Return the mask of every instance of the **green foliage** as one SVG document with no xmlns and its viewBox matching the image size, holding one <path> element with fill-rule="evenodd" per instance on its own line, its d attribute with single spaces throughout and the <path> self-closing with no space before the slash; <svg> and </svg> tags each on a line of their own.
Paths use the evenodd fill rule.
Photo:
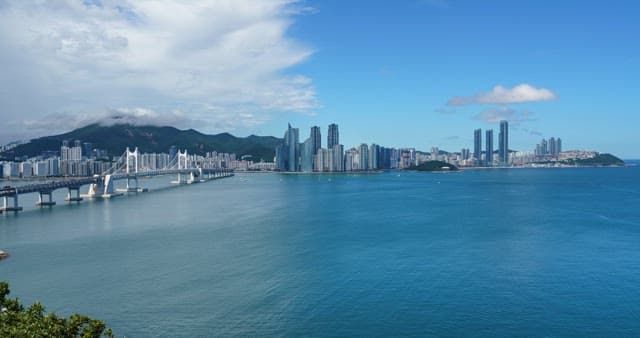
<svg viewBox="0 0 640 338">
<path fill-rule="evenodd" d="M 623 166 L 626 164 L 621 159 L 611 154 L 606 153 L 602 153 L 597 155 L 594 157 L 586 159 L 574 159 L 566 160 L 565 163 L 573 165 L 592 166 Z"/>
<path fill-rule="evenodd" d="M 47 150 L 59 150 L 63 140 L 80 140 L 84 142 L 91 142 L 95 148 L 104 149 L 112 155 L 119 155 L 123 153 L 126 147 L 138 147 L 141 152 L 167 153 L 173 144 L 179 149 L 186 149 L 189 153 L 203 155 L 207 152 L 214 151 L 228 153 L 235 153 L 239 157 L 245 155 L 251 155 L 254 161 L 264 160 L 270 162 L 275 155 L 275 148 L 283 141 L 275 137 L 252 135 L 248 137 L 240 138 L 227 133 L 223 133 L 215 135 L 206 135 L 192 129 L 186 130 L 180 130 L 172 127 L 136 126 L 125 124 L 119 124 L 108 126 L 97 124 L 92 124 L 61 135 L 42 137 L 14 148 L 15 156 L 36 156 Z"/>
<path fill-rule="evenodd" d="M 411 166 L 408 170 L 423 171 L 456 171 L 460 169 L 454 165 L 447 163 L 443 161 L 428 161 L 416 166 Z M 447 167 L 449 169 L 443 169 Z"/>
<path fill-rule="evenodd" d="M 75 314 L 71 315 L 69 319 L 59 317 L 54 313 L 45 314 L 45 308 L 41 303 L 37 302 L 25 309 L 20 303 L 18 298 L 11 299 L 7 297 L 10 292 L 8 282 L 0 282 L 0 337 L 80 337 L 85 338 L 114 337 L 111 329 L 107 329 L 103 321 L 92 319 L 86 316 Z"/>
</svg>

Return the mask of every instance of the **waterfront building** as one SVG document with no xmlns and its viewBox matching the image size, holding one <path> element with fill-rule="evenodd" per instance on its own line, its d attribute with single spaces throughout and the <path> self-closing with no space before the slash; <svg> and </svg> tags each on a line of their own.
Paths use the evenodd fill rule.
<svg viewBox="0 0 640 338">
<path fill-rule="evenodd" d="M 337 144 L 332 148 L 331 165 L 331 171 L 340 172 L 344 171 L 344 149 L 343 145 L 339 144 Z"/>
<path fill-rule="evenodd" d="M 339 136 L 338 125 L 336 124 L 330 124 L 328 127 L 327 144 L 327 148 L 329 149 L 333 149 L 335 145 L 339 144 Z"/>
<path fill-rule="evenodd" d="M 470 158 L 470 149 L 468 148 L 464 148 L 461 150 L 461 154 L 462 160 L 469 160 Z"/>
<path fill-rule="evenodd" d="M 313 139 L 309 137 L 301 146 L 301 153 L 300 157 L 301 163 L 301 171 L 306 172 L 311 172 L 314 170 L 313 165 L 314 158 Z"/>
<path fill-rule="evenodd" d="M 49 165 L 49 161 L 39 161 L 33 164 L 33 175 L 36 176 L 42 177 L 50 175 Z"/>
<path fill-rule="evenodd" d="M 360 145 L 359 150 L 359 156 L 360 170 L 368 170 L 369 160 L 369 152 L 367 144 L 362 144 Z"/>
<path fill-rule="evenodd" d="M 482 129 L 475 129 L 474 132 L 474 150 L 473 154 L 475 162 L 477 163 L 481 163 L 482 157 L 481 159 L 482 147 Z"/>
<path fill-rule="evenodd" d="M 370 148 L 369 149 L 369 169 L 371 170 L 375 170 L 379 168 L 378 166 L 379 146 L 375 144 L 371 144 Z"/>
<path fill-rule="evenodd" d="M 548 141 L 549 147 L 549 152 L 551 156 L 555 156 L 557 155 L 556 144 L 556 140 L 554 137 L 550 137 Z"/>
<path fill-rule="evenodd" d="M 316 126 L 312 126 L 310 134 L 312 151 L 313 151 L 313 155 L 316 155 L 318 150 L 322 148 L 321 143 L 321 131 L 320 127 Z"/>
<path fill-rule="evenodd" d="M 353 166 L 354 158 L 354 149 L 352 148 L 353 149 L 346 150 L 344 155 L 344 159 L 345 171 L 352 171 L 354 170 Z"/>
<path fill-rule="evenodd" d="M 493 154 L 494 150 L 493 148 L 494 144 L 493 137 L 493 129 L 488 129 L 490 130 L 486 130 L 485 143 L 486 141 L 485 154 L 485 165 L 488 166 L 492 166 L 493 164 Z"/>
<path fill-rule="evenodd" d="M 16 162 L 9 162 L 4 164 L 3 169 L 3 177 L 11 178 L 12 177 L 19 177 L 20 173 L 20 164 Z"/>
<path fill-rule="evenodd" d="M 23 177 L 29 177 L 33 176 L 33 170 L 31 162 L 30 162 L 24 161 L 26 162 L 21 162 L 19 166 L 20 174 Z"/>
<path fill-rule="evenodd" d="M 299 138 L 299 132 L 298 128 L 294 128 L 289 124 L 284 136 L 284 143 L 276 148 L 276 162 L 278 170 L 285 171 L 289 171 L 293 172 L 298 171 L 300 167 L 299 162 L 300 149 Z"/>
<path fill-rule="evenodd" d="M 509 132 L 508 121 L 502 120 L 500 122 L 499 145 L 499 160 L 502 165 L 509 165 Z"/>
</svg>

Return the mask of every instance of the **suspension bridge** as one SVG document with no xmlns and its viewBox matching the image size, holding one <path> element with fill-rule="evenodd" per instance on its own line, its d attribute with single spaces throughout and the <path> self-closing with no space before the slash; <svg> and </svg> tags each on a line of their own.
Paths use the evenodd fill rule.
<svg viewBox="0 0 640 338">
<path fill-rule="evenodd" d="M 69 178 L 43 183 L 42 182 L 17 186 L 6 186 L 0 189 L 0 196 L 3 202 L 0 208 L 0 213 L 12 211 L 17 212 L 23 210 L 19 203 L 19 196 L 24 194 L 37 193 L 38 197 L 36 205 L 41 207 L 56 205 L 52 195 L 54 190 L 63 189 L 68 189 L 66 201 L 71 202 L 79 202 L 86 198 L 109 198 L 131 192 L 142 192 L 147 190 L 138 185 L 139 178 L 167 175 L 174 175 L 178 178 L 170 183 L 181 184 L 192 184 L 225 177 L 233 176 L 233 171 L 228 169 L 219 169 L 203 168 L 197 165 L 191 166 L 186 150 L 178 152 L 174 158 L 163 169 L 156 169 L 142 168 L 138 160 L 140 154 L 137 148 L 132 152 L 128 147 L 107 171 L 93 177 Z M 125 188 L 116 189 L 115 181 L 126 180 Z M 87 194 L 80 194 L 80 188 L 89 185 Z"/>
</svg>

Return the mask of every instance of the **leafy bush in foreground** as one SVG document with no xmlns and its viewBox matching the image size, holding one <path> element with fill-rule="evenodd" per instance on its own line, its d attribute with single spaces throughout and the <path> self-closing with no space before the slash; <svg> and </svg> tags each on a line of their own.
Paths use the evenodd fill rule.
<svg viewBox="0 0 640 338">
<path fill-rule="evenodd" d="M 8 282 L 0 282 L 0 337 L 84 337 L 88 338 L 97 337 L 115 337 L 112 333 L 111 329 L 107 329 L 103 321 L 92 319 L 86 316 L 75 314 L 71 315 L 68 319 L 59 317 L 54 313 L 45 314 L 45 309 L 43 305 L 37 302 L 27 308 L 20 304 L 18 297 L 14 299 L 6 298 L 10 292 Z"/>
</svg>

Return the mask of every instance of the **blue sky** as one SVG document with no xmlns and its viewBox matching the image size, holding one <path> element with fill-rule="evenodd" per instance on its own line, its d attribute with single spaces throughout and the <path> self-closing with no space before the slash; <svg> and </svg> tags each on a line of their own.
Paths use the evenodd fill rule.
<svg viewBox="0 0 640 338">
<path fill-rule="evenodd" d="M 511 122 L 511 149 L 532 150 L 542 137 L 562 137 L 564 149 L 590 149 L 613 153 L 625 158 L 640 158 L 640 143 L 636 130 L 640 124 L 635 101 L 639 91 L 640 61 L 640 1 L 490 1 L 422 0 L 390 1 L 321 1 L 249 0 L 186 2 L 135 0 L 62 0 L 51 2 L 0 0 L 0 110 L 4 123 L 0 125 L 0 143 L 61 132 L 97 121 L 103 123 L 123 116 L 133 123 L 167 125 L 213 133 L 225 131 L 242 136 L 253 134 L 282 136 L 288 122 L 301 129 L 301 138 L 307 138 L 310 126 L 321 125 L 325 142 L 327 125 L 334 122 L 340 125 L 341 142 L 349 147 L 363 142 L 427 150 L 434 146 L 453 151 L 470 146 L 474 128 L 498 130 L 497 120 L 504 117 Z"/>
<path fill-rule="evenodd" d="M 527 111 L 532 113 L 521 122 L 512 121 L 511 145 L 516 150 L 531 150 L 541 137 L 562 137 L 565 149 L 582 148 L 613 152 L 621 156 L 640 158 L 640 140 L 637 129 L 640 122 L 636 101 L 639 92 L 640 60 L 640 3 L 615 1 L 600 2 L 590 1 L 422 1 L 322 1 L 309 3 L 318 11 L 300 18 L 291 29 L 291 34 L 311 45 L 315 52 L 310 59 L 295 69 L 313 79 L 321 105 L 316 116 L 287 114 L 265 125 L 264 132 L 278 133 L 287 120 L 302 128 L 305 136 L 310 125 L 316 123 L 324 127 L 333 120 L 340 124 L 342 142 L 350 146 L 362 141 L 398 146 L 415 146 L 424 150 L 434 146 L 452 150 L 471 146 L 473 128 L 492 128 L 497 131 L 497 124 L 475 119 L 475 115 L 489 109 Z M 522 83 L 549 89 L 558 96 L 555 100 L 503 105 L 472 105 L 461 107 L 447 107 L 449 98 L 487 92 L 497 85 L 512 87 Z"/>
</svg>

